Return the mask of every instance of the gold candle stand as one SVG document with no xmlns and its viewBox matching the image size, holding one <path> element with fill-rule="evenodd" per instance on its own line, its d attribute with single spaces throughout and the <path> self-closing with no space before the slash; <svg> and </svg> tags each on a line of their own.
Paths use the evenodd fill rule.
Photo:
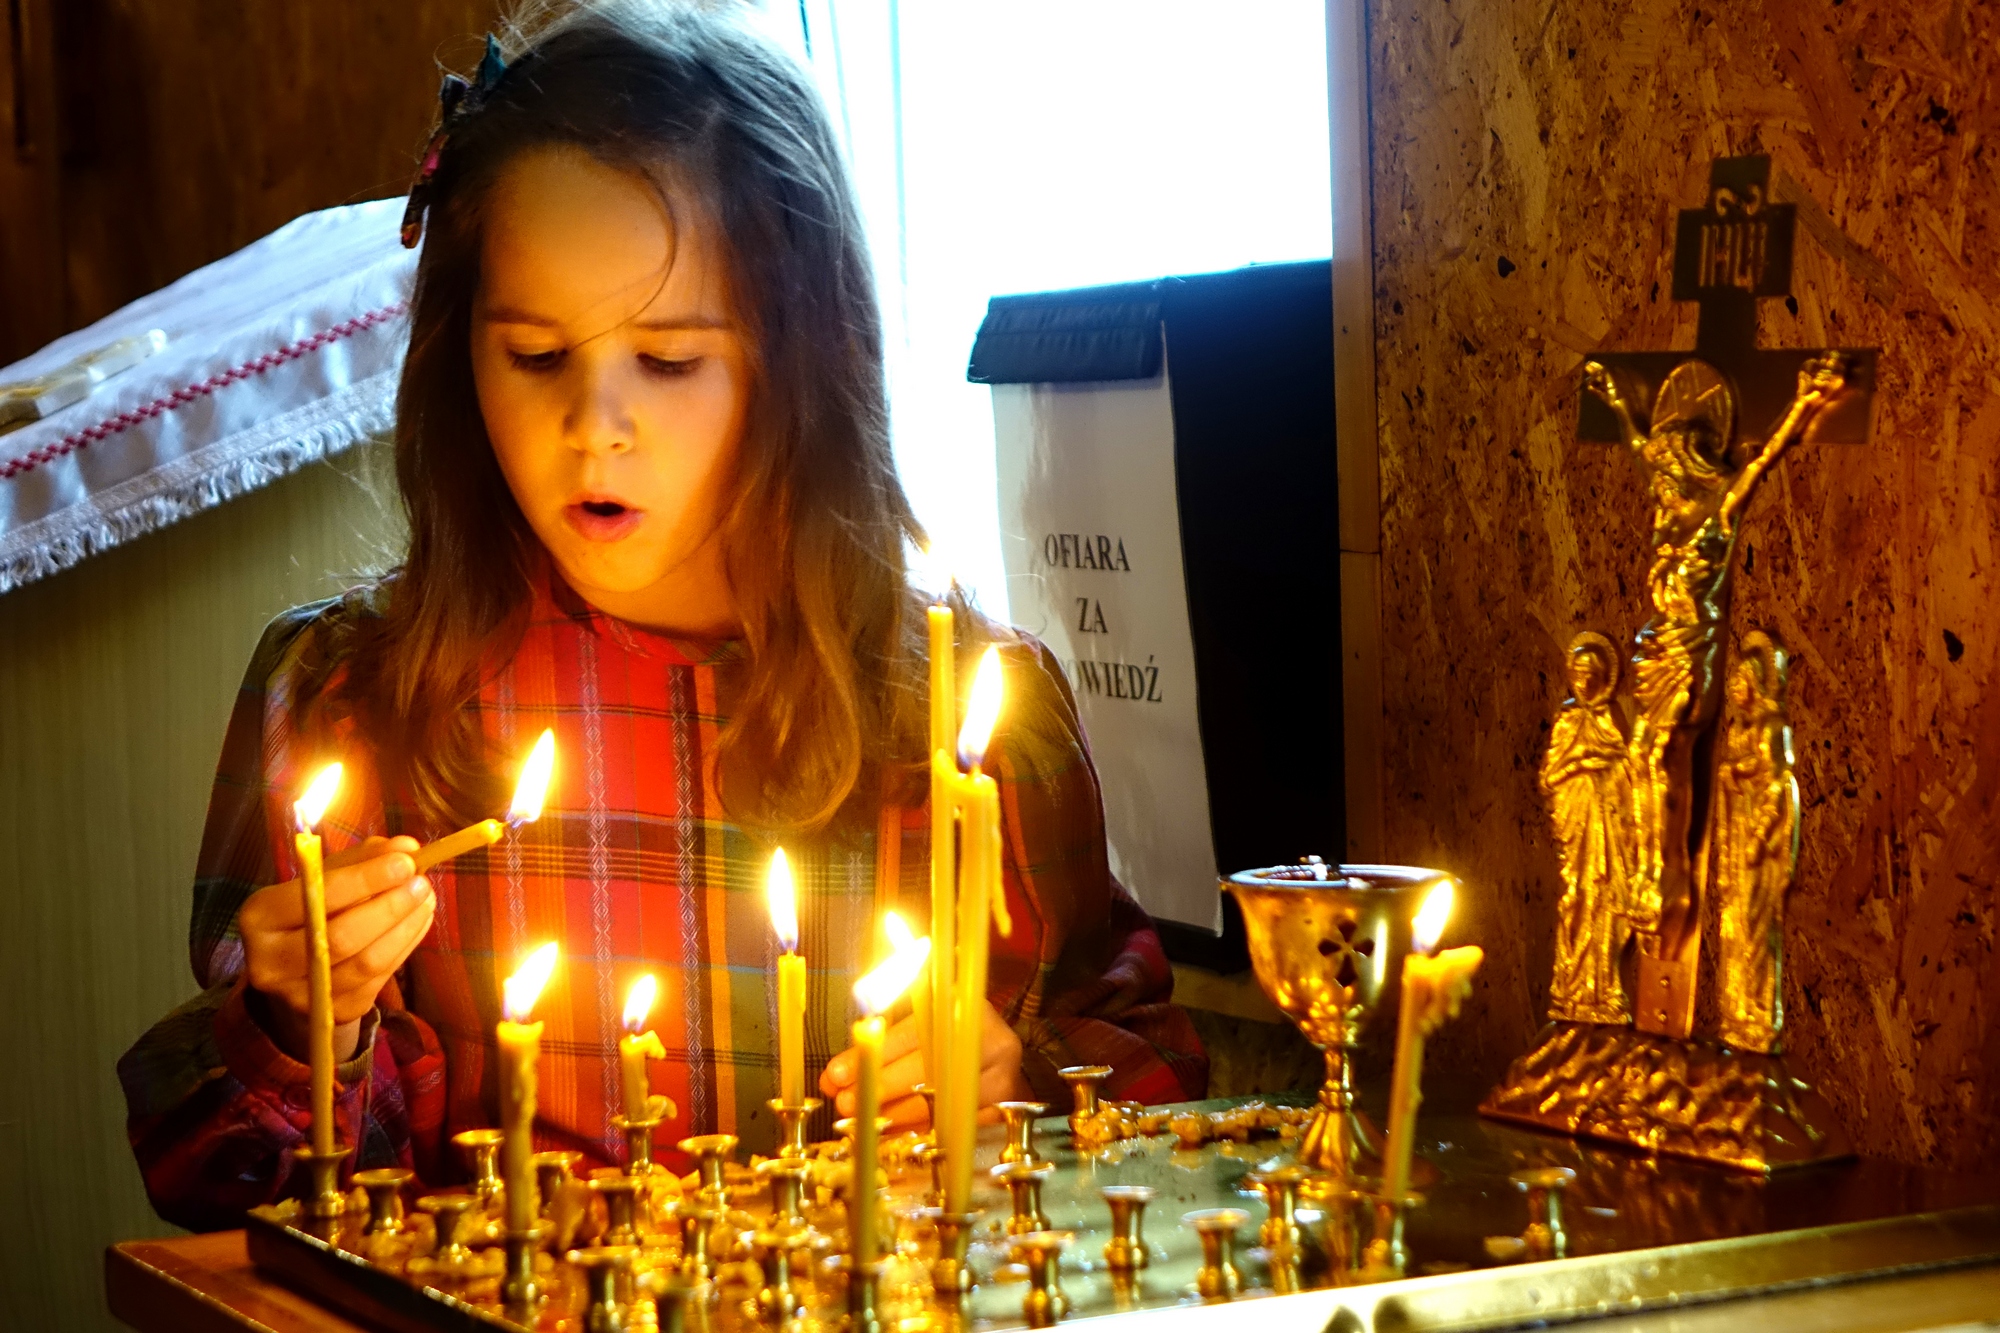
<svg viewBox="0 0 2000 1333">
<path fill-rule="evenodd" d="M 772 1099 L 766 1103 L 777 1118 L 779 1126 L 778 1155 L 785 1158 L 802 1159 L 808 1156 L 809 1148 L 806 1139 L 808 1120 L 824 1104 L 820 1099 L 807 1097 L 797 1104 L 789 1104 L 780 1099 Z"/>
<path fill-rule="evenodd" d="M 305 1210 L 308 1217 L 324 1222 L 339 1218 L 346 1212 L 347 1201 L 339 1182 L 340 1166 L 351 1154 L 351 1148 L 337 1146 L 323 1155 L 303 1146 L 294 1150 L 295 1159 L 304 1164 L 309 1172 L 309 1190 L 305 1202 Z"/>
</svg>

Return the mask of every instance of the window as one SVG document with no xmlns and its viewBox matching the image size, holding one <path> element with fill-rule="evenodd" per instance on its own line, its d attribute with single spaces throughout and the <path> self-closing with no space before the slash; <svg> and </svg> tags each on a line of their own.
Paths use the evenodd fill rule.
<svg viewBox="0 0 2000 1333">
<path fill-rule="evenodd" d="M 973 338 L 989 297 L 1326 256 L 1331 246 L 1324 0 L 1260 0 L 1225 8 L 1206 0 L 767 0 L 767 14 L 814 73 L 850 156 L 880 283 L 887 330 L 893 427 L 899 466 L 920 518 L 944 543 L 953 566 L 993 615 L 1007 615 L 995 506 L 989 391 L 963 377 Z"/>
</svg>

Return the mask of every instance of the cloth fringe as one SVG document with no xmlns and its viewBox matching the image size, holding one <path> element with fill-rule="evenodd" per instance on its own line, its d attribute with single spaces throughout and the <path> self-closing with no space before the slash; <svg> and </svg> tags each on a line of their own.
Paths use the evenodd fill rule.
<svg viewBox="0 0 2000 1333">
<path fill-rule="evenodd" d="M 151 492 L 134 502 L 106 511 L 79 505 L 75 519 L 64 516 L 63 531 L 0 562 L 0 595 L 64 570 L 92 556 L 260 488 L 314 463 L 337 455 L 361 443 L 384 436 L 393 427 L 393 401 L 360 408 L 220 464 L 191 481 Z"/>
</svg>

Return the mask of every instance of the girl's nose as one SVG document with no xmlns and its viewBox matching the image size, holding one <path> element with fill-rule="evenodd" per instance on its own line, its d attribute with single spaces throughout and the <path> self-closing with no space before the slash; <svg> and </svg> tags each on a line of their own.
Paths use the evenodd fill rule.
<svg viewBox="0 0 2000 1333">
<path fill-rule="evenodd" d="M 599 370 L 587 369 L 570 415 L 567 434 L 573 447 L 591 455 L 610 455 L 625 452 L 633 447 L 635 431 L 634 419 L 626 399 L 613 379 Z"/>
</svg>

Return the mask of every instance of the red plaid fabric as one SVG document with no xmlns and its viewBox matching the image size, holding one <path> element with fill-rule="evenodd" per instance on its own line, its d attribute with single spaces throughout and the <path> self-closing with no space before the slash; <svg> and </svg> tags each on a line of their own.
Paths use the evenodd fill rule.
<svg viewBox="0 0 2000 1333">
<path fill-rule="evenodd" d="M 669 1053 L 651 1079 L 680 1109 L 659 1139 L 726 1131 L 767 1149 L 776 1129 L 765 1103 L 775 1094 L 775 948 L 762 889 L 770 849 L 727 820 L 705 771 L 743 671 L 740 646 L 681 642 L 601 615 L 558 583 L 538 590 L 524 641 L 474 704 L 496 754 L 521 754 L 545 726 L 556 731 L 558 768 L 542 820 L 435 871 L 436 923 L 367 1021 L 358 1054 L 338 1071 L 340 1139 L 359 1148 L 349 1166 L 409 1165 L 430 1184 L 463 1176 L 444 1140 L 456 1130 L 498 1123 L 493 1051 L 501 981 L 533 946 L 554 938 L 564 957 L 534 1016 L 543 1022 L 537 1147 L 580 1149 L 594 1165 L 622 1157 L 607 1119 L 620 1106 L 616 1046 L 626 988 L 647 971 L 661 982 L 651 1022 Z M 226 736 L 197 872 L 189 948 L 201 994 L 159 1022 L 119 1061 L 131 1140 L 153 1203 L 164 1218 L 195 1229 L 237 1225 L 242 1211 L 303 1187 L 291 1154 L 305 1141 L 308 1070 L 274 1045 L 258 1019 L 263 998 L 244 987 L 236 911 L 255 888 L 293 876 L 289 804 L 318 765 L 339 757 L 348 775 L 322 826 L 329 853 L 373 834 L 442 835 L 375 782 L 364 741 L 350 733 L 309 754 L 290 723 L 295 686 L 330 623 L 367 610 L 356 598 L 290 611 L 269 628 L 249 668 Z M 1156 1103 L 1203 1096 L 1208 1064 L 1187 1017 L 1170 1003 L 1171 974 L 1147 916 L 1109 875 L 1097 781 L 1064 677 L 1039 642 L 984 626 L 1003 642 L 1011 699 L 996 741 L 1012 937 L 993 937 L 990 997 L 1024 1038 L 1026 1074 L 1042 1098 L 1067 1101 L 1055 1068 L 1076 1062 L 1112 1065 L 1111 1095 Z M 928 816 L 891 810 L 879 829 L 901 829 L 898 847 L 878 847 L 878 828 L 847 830 L 793 853 L 809 976 L 808 1081 L 845 1045 L 853 982 L 885 896 L 915 922 L 928 920 Z"/>
</svg>

